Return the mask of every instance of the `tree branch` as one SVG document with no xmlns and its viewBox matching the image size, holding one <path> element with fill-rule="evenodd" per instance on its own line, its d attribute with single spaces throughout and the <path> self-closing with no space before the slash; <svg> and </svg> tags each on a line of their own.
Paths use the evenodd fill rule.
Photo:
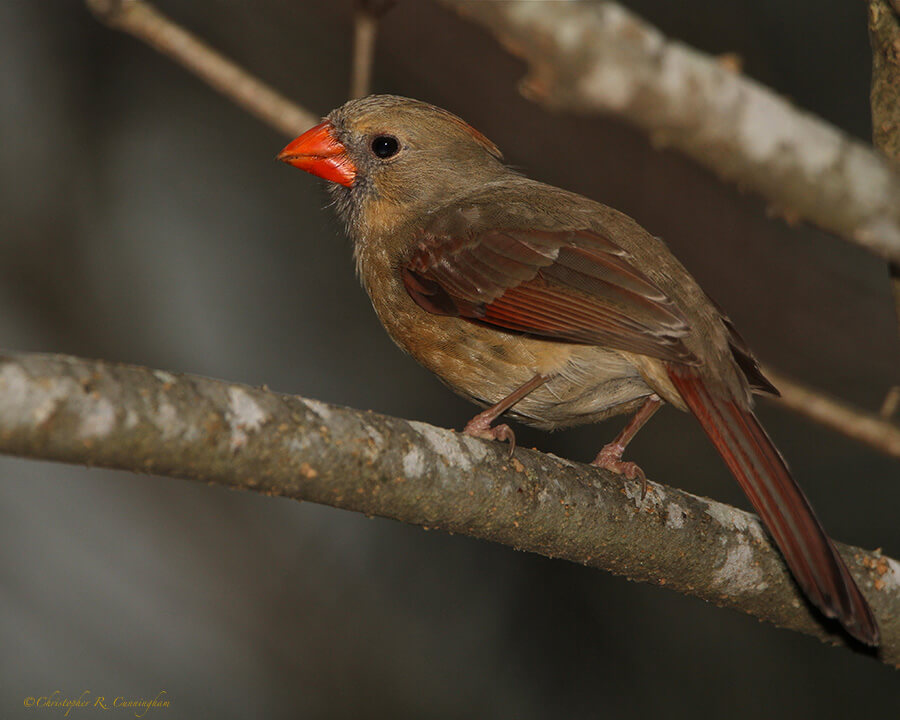
<svg viewBox="0 0 900 720">
<path fill-rule="evenodd" d="M 869 34 L 873 57 L 870 99 L 873 130 L 873 143 L 885 156 L 895 169 L 900 169 L 900 13 L 897 9 L 897 2 L 892 6 L 885 0 L 869 0 Z M 900 261 L 895 259 L 887 264 L 897 319 L 900 324 Z M 891 401 L 893 388 L 885 399 L 886 407 Z"/>
<path fill-rule="evenodd" d="M 643 503 L 639 484 L 588 466 L 520 448 L 510 461 L 506 447 L 426 425 L 200 377 L 62 356 L 0 355 L 0 449 L 2 453 L 184 478 L 323 504 L 479 538 L 621 574 L 635 580 L 651 582 L 837 644 L 848 644 L 847 638 L 810 611 L 754 515 L 653 482 Z M 839 546 L 854 575 L 866 593 L 880 624 L 883 643 L 876 656 L 887 664 L 900 665 L 900 563 L 879 553 L 848 546 Z"/>
<path fill-rule="evenodd" d="M 318 122 L 318 117 L 293 103 L 223 56 L 180 26 L 170 20 L 148 3 L 138 0 L 86 0 L 87 6 L 102 22 L 115 29 L 131 34 L 185 67 L 241 107 L 287 136 L 294 137 Z"/>
<path fill-rule="evenodd" d="M 869 0 L 869 33 L 873 54 L 873 67 L 871 91 L 871 105 L 874 144 L 896 167 L 900 167 L 900 14 L 885 0 Z"/>
<path fill-rule="evenodd" d="M 528 61 L 530 72 L 521 85 L 523 94 L 553 109 L 615 114 L 647 132 L 655 144 L 674 147 L 722 177 L 761 194 L 784 214 L 807 220 L 891 261 L 900 262 L 900 178 L 878 154 L 815 116 L 798 109 L 766 87 L 731 70 L 727 64 L 673 40 L 616 3 L 472 2 L 468 0 L 437 0 L 490 30 L 511 53 Z"/>
<path fill-rule="evenodd" d="M 354 13 L 354 44 L 350 91 L 350 98 L 360 98 L 370 93 L 371 79 L 379 20 L 395 4 L 395 0 L 356 0 L 356 5 Z"/>
<path fill-rule="evenodd" d="M 895 385 L 888 390 L 882 404 L 879 415 L 884 421 L 890 421 L 900 406 L 900 385 Z"/>
<path fill-rule="evenodd" d="M 900 427 L 890 422 L 890 418 L 864 412 L 782 376 L 778 371 L 765 366 L 764 373 L 779 390 L 781 397 L 772 400 L 820 424 L 893 457 L 900 458 Z"/>
</svg>

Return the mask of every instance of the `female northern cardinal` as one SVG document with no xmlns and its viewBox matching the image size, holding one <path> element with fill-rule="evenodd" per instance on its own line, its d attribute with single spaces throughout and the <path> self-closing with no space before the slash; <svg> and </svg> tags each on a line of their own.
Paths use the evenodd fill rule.
<svg viewBox="0 0 900 720">
<path fill-rule="evenodd" d="M 336 207 L 353 241 L 358 271 L 376 311 L 393 340 L 458 393 L 487 408 L 466 425 L 466 434 L 514 441 L 509 427 L 491 423 L 505 412 L 528 424 L 547 429 L 595 422 L 615 414 L 638 410 L 623 432 L 600 452 L 594 463 L 632 477 L 644 477 L 636 465 L 620 460 L 626 444 L 663 401 L 693 412 L 768 527 L 802 590 L 826 616 L 837 618 L 849 633 L 868 645 L 878 645 L 878 628 L 869 606 L 751 408 L 753 392 L 777 394 L 732 324 L 661 241 L 624 214 L 579 195 L 529 179 L 503 165 L 501 153 L 490 141 L 452 113 L 419 101 L 393 96 L 373 96 L 348 102 L 284 148 L 278 158 L 330 181 Z"/>
</svg>

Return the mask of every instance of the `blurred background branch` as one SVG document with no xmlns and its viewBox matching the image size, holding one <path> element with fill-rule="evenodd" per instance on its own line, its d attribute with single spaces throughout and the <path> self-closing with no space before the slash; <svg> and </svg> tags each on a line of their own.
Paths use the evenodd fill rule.
<svg viewBox="0 0 900 720">
<path fill-rule="evenodd" d="M 0 453 L 177 477 L 318 503 L 475 537 L 609 571 L 685 593 L 842 646 L 847 640 L 807 606 L 754 515 L 653 482 L 644 501 L 639 482 L 626 481 L 617 475 L 522 448 L 510 460 L 506 445 L 474 439 L 432 426 L 211 379 L 64 356 L 10 355 L 0 358 Z M 882 642 L 876 656 L 889 665 L 900 665 L 900 563 L 879 553 L 840 545 L 847 562 L 870 601 L 881 628 Z"/>
<path fill-rule="evenodd" d="M 871 96 L 873 139 L 875 145 L 896 168 L 900 168 L 900 17 L 896 8 L 887 0 L 869 0 L 869 35 L 873 54 Z"/>
<path fill-rule="evenodd" d="M 869 0 L 869 36 L 872 49 L 872 74 L 870 98 L 873 134 L 873 142 L 896 170 L 900 170 L 900 12 L 897 1 L 890 3 L 886 0 Z M 900 260 L 894 258 L 888 261 L 888 269 L 897 320 L 900 328 Z M 882 409 L 882 416 L 889 420 L 895 412 L 900 392 L 900 386 L 895 386 L 887 392 Z"/>
<path fill-rule="evenodd" d="M 781 397 L 773 400 L 811 420 L 863 443 L 871 448 L 900 459 L 900 427 L 888 421 L 896 408 L 897 393 L 890 391 L 879 415 L 864 412 L 783 376 L 780 372 L 769 367 L 764 367 L 764 373 L 781 392 Z"/>
<path fill-rule="evenodd" d="M 723 62 L 664 36 L 660 31 L 617 3 L 472 2 L 468 0 L 437 0 L 486 28 L 513 54 L 527 61 L 530 73 L 519 85 L 524 95 L 553 110 L 614 114 L 643 129 L 657 146 L 675 148 L 722 177 L 763 196 L 775 211 L 792 221 L 807 220 L 887 259 L 900 262 L 900 178 L 874 151 L 824 121 L 798 109 L 766 87 L 734 71 L 734 62 Z"/>
<path fill-rule="evenodd" d="M 397 0 L 355 0 L 354 23 L 354 40 L 352 70 L 350 89 L 350 98 L 356 98 L 362 97 L 370 93 L 372 71 L 379 19 L 392 8 Z"/>
<path fill-rule="evenodd" d="M 319 118 L 293 103 L 217 52 L 194 35 L 169 19 L 150 4 L 139 0 L 86 0 L 88 8 L 103 22 L 112 28 L 131 34 L 183 66 L 247 111 L 284 134 L 293 137 L 318 122 Z"/>
</svg>

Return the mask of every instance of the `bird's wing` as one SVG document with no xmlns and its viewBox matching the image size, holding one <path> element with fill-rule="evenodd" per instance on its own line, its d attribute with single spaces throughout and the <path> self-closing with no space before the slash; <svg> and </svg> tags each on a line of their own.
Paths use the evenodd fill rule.
<svg viewBox="0 0 900 720">
<path fill-rule="evenodd" d="M 629 254 L 604 235 L 588 229 L 553 231 L 496 228 L 453 232 L 423 232 L 406 262 L 400 268 L 405 287 L 415 302 L 430 313 L 463 317 L 468 320 L 541 338 L 603 346 L 690 365 L 699 362 L 682 341 L 690 329 L 687 320 L 666 294 L 632 264 Z"/>
</svg>

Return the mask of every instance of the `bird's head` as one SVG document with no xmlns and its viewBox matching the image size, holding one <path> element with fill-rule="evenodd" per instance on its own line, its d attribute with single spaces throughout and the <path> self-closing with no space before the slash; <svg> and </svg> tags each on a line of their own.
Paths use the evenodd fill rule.
<svg viewBox="0 0 900 720">
<path fill-rule="evenodd" d="M 420 101 L 389 95 L 375 95 L 348 102 L 331 112 L 323 122 L 304 133 L 285 147 L 278 159 L 330 181 L 338 210 L 356 240 L 369 231 L 399 226 L 477 188 L 479 184 L 498 179 L 511 172 L 502 164 L 502 156 L 494 144 L 458 117 L 444 110 Z"/>
</svg>

